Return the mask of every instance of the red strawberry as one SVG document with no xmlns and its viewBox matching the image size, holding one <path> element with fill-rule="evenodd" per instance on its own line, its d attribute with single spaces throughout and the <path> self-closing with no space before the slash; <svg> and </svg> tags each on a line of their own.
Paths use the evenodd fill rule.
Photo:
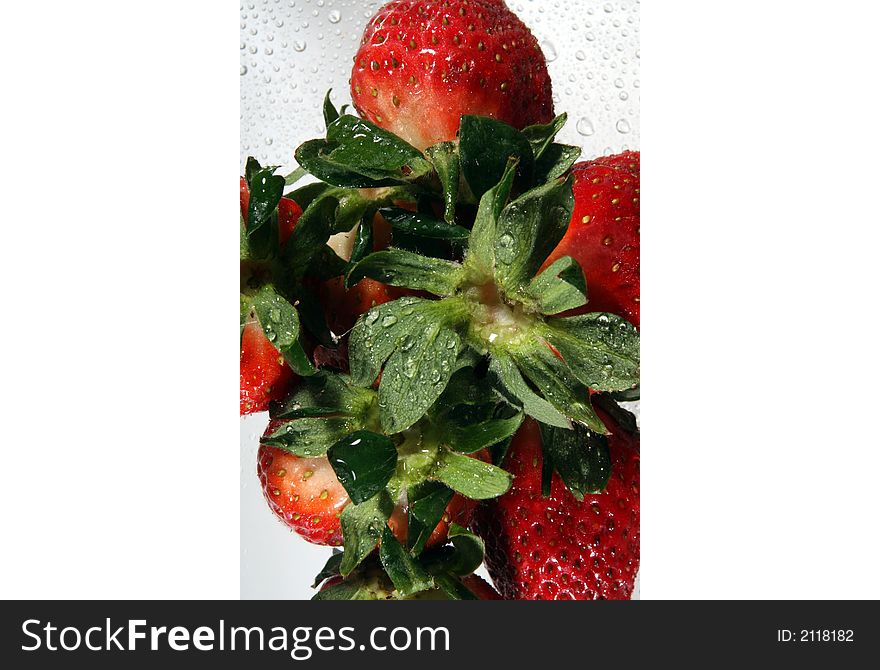
<svg viewBox="0 0 880 670">
<path fill-rule="evenodd" d="M 273 512 L 291 528 L 310 542 L 325 545 L 339 545 L 343 542 L 338 514 L 351 500 L 339 481 L 326 456 L 314 458 L 302 458 L 277 448 L 261 445 L 258 454 L 258 473 L 266 499 Z M 270 425 L 270 430 L 276 429 L 278 424 Z"/>
<path fill-rule="evenodd" d="M 519 128 L 536 123 L 546 123 L 553 118 L 551 87 L 545 59 L 534 36 L 502 0 L 445 0 L 395 1 L 385 4 L 368 24 L 352 70 L 351 93 L 354 104 L 360 115 L 401 136 L 419 149 L 456 138 L 461 115 L 470 114 L 497 118 Z"/>
<path fill-rule="evenodd" d="M 609 438 L 612 462 L 612 474 L 605 492 L 587 496 L 579 503 L 567 489 L 557 473 L 553 474 L 550 497 L 543 499 L 541 483 L 542 458 L 540 433 L 536 422 L 528 418 L 513 440 L 503 466 L 515 476 L 511 489 L 498 499 L 481 505 L 477 513 L 477 528 L 486 543 L 486 566 L 501 594 L 508 599 L 566 599 L 585 600 L 630 598 L 639 564 L 639 439 L 618 426 L 609 416 L 597 408 L 600 417 L 613 434 Z"/>
<path fill-rule="evenodd" d="M 289 198 L 283 197 L 280 201 L 278 207 L 279 241 L 282 246 L 286 243 L 296 224 L 303 211 L 301 207 L 293 200 Z M 244 177 L 240 177 L 240 204 L 242 217 L 247 221 L 247 213 L 250 197 L 247 183 Z"/>
<path fill-rule="evenodd" d="M 277 400 L 284 396 L 294 375 L 277 350 L 267 339 L 255 316 L 246 323 L 241 339 L 240 362 L 240 415 L 267 410 L 270 400 Z"/>
<path fill-rule="evenodd" d="M 638 327 L 640 312 L 639 169 L 640 153 L 628 151 L 618 155 L 599 158 L 573 166 L 575 207 L 569 229 L 560 243 L 545 263 L 545 267 L 562 256 L 571 256 L 579 262 L 586 276 L 589 302 L 580 312 L 606 311 L 622 316 Z"/>
<path fill-rule="evenodd" d="M 473 574 L 461 579 L 462 583 L 473 593 L 477 596 L 479 600 L 502 600 L 504 599 L 488 582 L 478 575 Z"/>
<path fill-rule="evenodd" d="M 273 512 L 293 530 L 314 544 L 342 545 L 342 535 L 339 514 L 351 500 L 339 481 L 327 457 L 303 458 L 271 446 L 261 445 L 258 454 L 258 475 L 267 501 Z M 477 502 L 456 494 L 446 508 L 446 512 L 426 543 L 427 547 L 438 546 L 446 541 L 449 525 L 453 522 L 466 527 L 471 520 Z M 406 543 L 407 525 L 407 514 L 403 506 L 397 504 L 387 524 L 402 543 Z M 275 432 L 283 422 L 271 421 L 265 434 Z M 488 462 L 489 456 L 485 450 L 475 456 Z"/>
</svg>

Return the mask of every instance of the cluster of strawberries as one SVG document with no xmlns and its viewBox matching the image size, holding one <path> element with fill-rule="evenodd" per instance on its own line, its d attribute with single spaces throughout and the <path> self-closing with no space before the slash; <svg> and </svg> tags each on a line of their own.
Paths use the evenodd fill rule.
<svg viewBox="0 0 880 670">
<path fill-rule="evenodd" d="M 456 599 L 628 599 L 639 568 L 639 434 L 635 419 L 617 402 L 638 399 L 639 257 L 639 153 L 628 152 L 577 163 L 580 149 L 553 141 L 566 116 L 554 117 L 547 65 L 535 38 L 501 0 L 395 0 L 383 6 L 368 24 L 351 72 L 351 96 L 359 117 L 341 113 L 325 99 L 326 138 L 305 142 L 295 153 L 300 169 L 285 177 L 251 159 L 241 182 L 241 413 L 271 412 L 258 457 L 258 474 L 269 506 L 284 523 L 311 543 L 339 546 L 316 581 L 321 599 L 451 598 Z M 484 561 L 498 591 L 471 574 Z M 318 182 L 287 190 L 308 173 Z"/>
</svg>

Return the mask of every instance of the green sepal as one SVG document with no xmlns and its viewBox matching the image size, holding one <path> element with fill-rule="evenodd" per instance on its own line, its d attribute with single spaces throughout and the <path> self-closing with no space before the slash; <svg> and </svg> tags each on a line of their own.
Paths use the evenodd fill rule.
<svg viewBox="0 0 880 670">
<path fill-rule="evenodd" d="M 546 183 L 559 178 L 566 174 L 578 159 L 582 152 L 581 148 L 576 146 L 553 143 L 548 147 L 540 158 L 536 161 L 534 177 L 536 183 Z"/>
<path fill-rule="evenodd" d="M 511 353 L 516 365 L 523 374 L 542 394 L 547 401 L 560 412 L 565 414 L 568 418 L 586 425 L 598 433 L 607 434 L 607 430 L 589 403 L 589 392 L 586 386 L 582 385 L 565 363 L 556 356 L 544 342 L 539 340 L 531 343 L 529 347 Z"/>
<path fill-rule="evenodd" d="M 396 470 L 398 453 L 390 437 L 361 429 L 343 438 L 330 447 L 326 455 L 339 481 L 355 504 L 361 504 L 384 490 Z"/>
<path fill-rule="evenodd" d="M 344 556 L 340 566 L 340 572 L 344 577 L 350 574 L 375 548 L 383 534 L 383 529 L 387 529 L 387 522 L 393 510 L 394 505 L 387 491 L 383 490 L 372 498 L 360 504 L 348 504 L 340 514 L 340 520 L 343 537 Z"/>
<path fill-rule="evenodd" d="M 336 550 L 329 558 L 320 572 L 316 575 L 311 588 L 316 588 L 327 579 L 340 575 L 340 568 L 343 558 L 343 552 Z"/>
<path fill-rule="evenodd" d="M 496 379 L 497 388 L 513 403 L 521 407 L 526 414 L 544 423 L 563 428 L 570 427 L 570 422 L 566 415 L 532 390 L 523 377 L 514 360 L 508 355 L 496 351 L 490 362 L 489 371 Z"/>
<path fill-rule="evenodd" d="M 554 182 L 530 190 L 506 206 L 498 219 L 495 234 L 494 248 L 495 256 L 495 281 L 511 296 L 526 297 L 525 289 L 549 255 L 558 245 L 568 228 L 574 203 L 571 179 L 558 183 Z"/>
<path fill-rule="evenodd" d="M 443 440 L 445 444 L 458 453 L 471 454 L 481 451 L 507 439 L 517 431 L 523 420 L 523 414 L 520 412 L 511 417 L 490 419 L 481 422 L 468 424 L 458 424 L 447 420 L 444 424 Z"/>
<path fill-rule="evenodd" d="M 261 444 L 278 448 L 300 457 L 312 458 L 324 455 L 331 446 L 348 435 L 359 427 L 359 423 L 354 417 L 346 416 L 317 416 L 290 420 L 270 434 L 260 439 Z"/>
<path fill-rule="evenodd" d="M 400 138 L 368 121 L 349 115 L 341 115 L 328 126 L 326 139 L 307 141 L 295 151 L 296 161 L 321 180 L 340 187 L 361 188 L 372 188 L 407 183 L 431 172 L 432 166 L 417 149 Z"/>
<path fill-rule="evenodd" d="M 300 333 L 299 318 L 296 310 L 289 302 L 276 292 L 272 285 L 267 284 L 260 288 L 250 299 L 260 324 L 267 338 L 280 353 L 294 372 L 303 376 L 313 375 L 315 371 L 299 340 Z"/>
<path fill-rule="evenodd" d="M 454 490 L 471 499 L 480 500 L 492 498 L 502 495 L 509 489 L 512 482 L 512 476 L 507 472 L 496 466 L 484 462 L 476 458 L 464 455 L 448 450 L 443 450 L 437 460 L 432 477 L 442 482 Z"/>
<path fill-rule="evenodd" d="M 450 256 L 453 247 L 462 248 L 467 246 L 470 233 L 468 229 L 458 225 L 453 225 L 420 212 L 413 212 L 395 207 L 380 210 L 383 218 L 392 226 L 393 246 L 429 256 Z"/>
<path fill-rule="evenodd" d="M 328 127 L 340 117 L 339 112 L 333 104 L 331 98 L 332 89 L 328 89 L 324 99 L 322 108 L 325 125 Z"/>
<path fill-rule="evenodd" d="M 545 327 L 540 329 L 541 335 L 558 351 L 576 378 L 584 385 L 596 391 L 623 391 L 638 385 L 640 372 L 639 335 L 634 326 L 624 319 L 616 315 L 596 312 L 572 317 L 547 319 Z"/>
<path fill-rule="evenodd" d="M 448 535 L 451 544 L 429 550 L 422 555 L 421 562 L 429 573 L 436 576 L 442 574 L 458 576 L 465 576 L 473 573 L 483 562 L 485 551 L 485 547 L 482 539 L 456 523 L 450 523 Z"/>
<path fill-rule="evenodd" d="M 331 197 L 323 197 L 315 200 L 308 205 L 300 217 L 281 253 L 281 261 L 291 275 L 291 281 L 296 282 L 304 276 L 314 260 L 323 250 L 332 233 L 339 201 Z"/>
<path fill-rule="evenodd" d="M 247 237 L 250 256 L 259 259 L 267 258 L 275 253 L 278 247 L 278 217 L 277 208 L 282 196 L 285 183 L 284 177 L 273 174 L 275 167 L 255 169 L 251 166 L 252 174 L 248 182 L 250 193 L 247 215 Z"/>
<path fill-rule="evenodd" d="M 442 590 L 449 600 L 478 600 L 480 599 L 457 578 L 447 573 L 441 573 L 434 576 L 435 585 Z"/>
<path fill-rule="evenodd" d="M 639 430 L 638 423 L 635 416 L 630 412 L 619 405 L 616 401 L 617 394 L 599 393 L 591 397 L 595 406 L 601 409 L 611 416 L 617 425 L 626 432 L 632 435 L 639 435 Z"/>
<path fill-rule="evenodd" d="M 389 249 L 373 253 L 354 265 L 347 276 L 346 284 L 349 288 L 365 278 L 370 278 L 389 285 L 426 291 L 439 296 L 450 296 L 464 280 L 464 268 L 457 263 L 440 259 L 426 257 L 412 252 L 399 249 Z"/>
<path fill-rule="evenodd" d="M 498 220 L 507 202 L 512 187 L 515 174 L 516 159 L 511 158 L 507 163 L 504 171 L 498 183 L 484 194 L 480 200 L 476 217 L 471 233 L 469 244 L 469 251 L 465 263 L 466 267 L 473 268 L 485 279 L 491 278 L 495 268 L 495 242 Z"/>
<path fill-rule="evenodd" d="M 346 272 L 348 272 L 360 261 L 372 253 L 374 247 L 373 214 L 366 214 L 361 220 L 357 230 L 349 261 L 346 267 Z"/>
<path fill-rule="evenodd" d="M 530 143 L 535 160 L 538 162 L 549 146 L 551 146 L 555 137 L 561 130 L 564 126 L 567 120 L 567 114 L 563 113 L 554 118 L 549 124 L 537 124 L 526 127 L 521 132 Z"/>
<path fill-rule="evenodd" d="M 537 276 L 532 279 L 526 292 L 529 298 L 533 300 L 541 313 L 547 315 L 556 314 L 583 306 L 587 303 L 587 287 L 584 274 L 579 264 L 571 256 L 565 256 L 558 259 Z"/>
<path fill-rule="evenodd" d="M 414 556 L 419 555 L 424 548 L 425 544 L 441 520 L 448 504 L 454 495 L 453 491 L 442 483 L 434 481 L 424 481 L 410 487 L 407 491 L 408 511 L 408 528 L 407 537 L 410 550 Z"/>
<path fill-rule="evenodd" d="M 475 198 L 479 200 L 484 194 L 499 182 L 510 157 L 518 158 L 518 173 L 521 183 L 529 183 L 533 173 L 534 159 L 532 147 L 525 135 L 506 123 L 486 117 L 463 115 L 460 123 L 459 144 L 461 171 Z"/>
<path fill-rule="evenodd" d="M 285 186 L 291 186 L 293 185 L 303 178 L 308 175 L 308 171 L 300 166 L 295 169 L 284 177 L 285 181 Z"/>
<path fill-rule="evenodd" d="M 385 526 L 382 531 L 381 543 L 379 553 L 381 563 L 395 587 L 398 597 L 405 598 L 434 587 L 433 579 L 424 569 L 406 550 L 396 538 L 390 528 Z"/>
<path fill-rule="evenodd" d="M 611 473 L 611 460 L 607 437 L 576 423 L 571 431 L 539 424 L 542 438 L 542 449 L 545 465 L 550 464 L 559 474 L 566 486 L 579 501 L 583 500 L 584 495 L 604 491 Z"/>
<path fill-rule="evenodd" d="M 431 159 L 443 188 L 444 212 L 444 219 L 450 225 L 455 223 L 456 205 L 458 201 L 460 178 L 461 172 L 458 148 L 455 142 L 443 142 L 430 147 L 426 151 L 427 156 Z"/>
</svg>

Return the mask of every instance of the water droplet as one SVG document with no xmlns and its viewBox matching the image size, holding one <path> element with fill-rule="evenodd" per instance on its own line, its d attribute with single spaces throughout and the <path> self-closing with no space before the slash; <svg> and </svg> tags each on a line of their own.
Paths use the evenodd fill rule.
<svg viewBox="0 0 880 670">
<path fill-rule="evenodd" d="M 605 3 L 603 6 L 603 10 L 607 13 L 612 13 L 614 9 L 613 5 L 610 3 Z"/>
<path fill-rule="evenodd" d="M 430 379 L 432 384 L 438 384 L 441 379 L 441 373 L 439 369 L 432 369 L 430 375 Z"/>
<path fill-rule="evenodd" d="M 549 41 L 545 41 L 540 45 L 545 57 L 545 58 L 548 63 L 556 60 L 558 56 L 556 49 L 553 43 Z"/>
<path fill-rule="evenodd" d="M 575 56 L 577 60 L 582 61 L 586 60 L 586 55 L 583 51 L 579 50 L 578 50 L 575 55 Z"/>
<path fill-rule="evenodd" d="M 514 238 L 509 234 L 506 233 L 500 237 L 496 251 L 499 260 L 504 263 L 508 264 L 512 262 L 515 254 L 514 243 Z"/>
<path fill-rule="evenodd" d="M 370 311 L 365 318 L 366 325 L 370 325 L 374 324 L 377 320 L 379 316 L 378 311 Z"/>
<path fill-rule="evenodd" d="M 593 124 L 589 118 L 585 117 L 581 117 L 577 122 L 576 127 L 577 132 L 585 136 L 592 136 L 595 131 Z"/>
<path fill-rule="evenodd" d="M 617 131 L 623 134 L 629 133 L 631 129 L 629 122 L 625 119 L 621 119 L 617 121 L 616 126 Z"/>
<path fill-rule="evenodd" d="M 240 68 L 240 75 L 243 76 L 247 74 L 248 70 L 247 66 L 245 65 L 241 65 Z"/>
<path fill-rule="evenodd" d="M 382 321 L 382 326 L 387 328 L 392 326 L 397 323 L 398 320 L 396 316 L 392 315 L 387 315 Z"/>
<path fill-rule="evenodd" d="M 332 24 L 336 24 L 340 22 L 341 18 L 341 12 L 335 9 L 330 11 L 328 15 L 328 19 Z"/>
<path fill-rule="evenodd" d="M 293 47 L 295 51 L 299 52 L 303 52 L 306 48 L 307 44 L 303 41 L 297 40 L 295 40 L 293 44 Z"/>
</svg>

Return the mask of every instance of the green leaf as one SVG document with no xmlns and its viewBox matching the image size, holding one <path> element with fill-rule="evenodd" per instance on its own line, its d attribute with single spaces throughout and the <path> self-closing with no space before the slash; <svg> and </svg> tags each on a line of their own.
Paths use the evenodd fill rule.
<svg viewBox="0 0 880 670">
<path fill-rule="evenodd" d="M 313 260 L 322 252 L 331 234 L 338 202 L 335 198 L 328 198 L 322 197 L 314 201 L 304 210 L 286 243 L 282 252 L 282 260 L 292 274 L 298 278 L 304 276 Z"/>
<path fill-rule="evenodd" d="M 640 400 L 640 386 L 635 386 L 637 387 L 623 391 L 615 392 L 611 394 L 614 399 L 619 402 L 634 402 Z"/>
<path fill-rule="evenodd" d="M 329 126 L 339 118 L 339 113 L 331 101 L 331 97 L 332 89 L 329 89 L 325 97 L 323 104 L 323 114 L 326 126 Z"/>
<path fill-rule="evenodd" d="M 471 574 L 482 564 L 485 552 L 485 547 L 482 539 L 455 523 L 451 523 L 449 529 L 448 536 L 455 549 L 446 563 L 446 569 L 453 574 L 463 576 Z"/>
<path fill-rule="evenodd" d="M 579 316 L 548 319 L 541 333 L 559 352 L 579 381 L 592 389 L 602 391 L 623 391 L 638 385 L 640 372 L 639 335 L 634 326 L 619 316 L 603 313 L 591 313 Z"/>
<path fill-rule="evenodd" d="M 596 406 L 609 414 L 618 426 L 626 432 L 632 435 L 637 435 L 639 431 L 637 420 L 633 414 L 620 406 L 615 400 L 617 394 L 600 393 L 592 396 L 592 400 Z"/>
<path fill-rule="evenodd" d="M 455 363 L 462 345 L 459 334 L 436 321 L 414 329 L 401 343 L 400 347 L 389 358 L 384 370 L 379 389 L 380 420 L 384 431 L 388 434 L 401 432 L 419 420 L 443 392 L 455 370 Z"/>
<path fill-rule="evenodd" d="M 301 283 L 296 289 L 295 293 L 297 310 L 300 318 L 301 324 L 318 342 L 326 347 L 330 347 L 334 345 L 333 339 L 326 321 L 325 311 L 316 293 Z M 330 247 L 324 247 L 331 253 Z"/>
<path fill-rule="evenodd" d="M 266 336 L 273 345 L 281 354 L 290 367 L 299 375 L 312 375 L 315 371 L 299 340 L 300 329 L 298 315 L 295 308 L 274 290 L 273 286 L 266 284 L 252 297 L 251 301 L 261 326 Z"/>
<path fill-rule="evenodd" d="M 478 500 L 493 498 L 503 494 L 509 489 L 512 481 L 512 476 L 502 469 L 484 462 L 476 458 L 460 454 L 443 449 L 432 476 L 454 490 L 471 499 Z"/>
<path fill-rule="evenodd" d="M 479 598 L 471 591 L 457 578 L 447 573 L 434 574 L 434 581 L 437 587 L 441 589 L 450 600 L 479 600 Z"/>
<path fill-rule="evenodd" d="M 518 159 L 518 173 L 522 182 L 527 183 L 531 178 L 534 165 L 533 151 L 528 139 L 519 131 L 507 124 L 491 118 L 466 115 L 461 117 L 459 146 L 461 165 L 461 171 L 475 198 L 479 199 L 489 190 L 499 182 L 511 157 Z"/>
<path fill-rule="evenodd" d="M 370 583 L 363 580 L 354 580 L 350 581 L 344 581 L 322 590 L 315 594 L 312 598 L 313 601 L 350 601 L 355 600 L 368 601 L 377 599 L 377 595 L 375 590 Z"/>
<path fill-rule="evenodd" d="M 418 555 L 424 548 L 425 544 L 441 520 L 446 508 L 455 493 L 441 482 L 425 481 L 409 487 L 407 492 L 408 510 L 408 542 L 412 555 Z"/>
<path fill-rule="evenodd" d="M 255 171 L 249 181 L 250 197 L 247 216 L 247 232 L 248 244 L 251 254 L 258 258 L 266 258 L 278 247 L 277 208 L 282 196 L 285 182 L 283 177 L 273 174 L 275 168 L 264 168 Z"/>
<path fill-rule="evenodd" d="M 380 560 L 400 597 L 405 598 L 434 587 L 433 579 L 411 555 L 407 552 L 396 538 L 391 530 L 387 526 L 383 529 L 380 548 Z"/>
<path fill-rule="evenodd" d="M 386 436 L 364 430 L 360 430 L 349 435 L 335 443 L 326 453 L 339 481 L 355 504 L 360 504 L 371 498 L 384 489 L 396 470 L 398 454 L 393 442 Z"/>
<path fill-rule="evenodd" d="M 567 120 L 567 114 L 563 113 L 548 124 L 541 124 L 529 126 L 525 128 L 521 131 L 531 145 L 535 160 L 538 161 L 552 143 L 554 138 L 564 126 Z"/>
<path fill-rule="evenodd" d="M 540 424 L 542 447 L 545 463 L 549 461 L 577 500 L 583 500 L 584 495 L 602 492 L 606 486 L 611 473 L 611 460 L 607 438 L 576 423 L 571 431 Z"/>
<path fill-rule="evenodd" d="M 353 383 L 359 386 L 369 386 L 374 383 L 385 362 L 398 347 L 416 330 L 423 330 L 427 324 L 441 320 L 454 318 L 446 301 L 436 301 L 413 297 L 406 297 L 374 307 L 359 318 L 352 331 L 349 342 L 351 375 Z M 407 339 L 408 345 L 412 339 Z"/>
<path fill-rule="evenodd" d="M 340 568 L 343 558 L 343 554 L 340 550 L 332 554 L 325 564 L 325 565 L 315 578 L 312 585 L 312 588 L 316 588 L 325 580 L 335 576 L 340 575 Z"/>
<path fill-rule="evenodd" d="M 419 253 L 426 253 L 433 248 L 429 243 L 438 240 L 451 242 L 466 247 L 470 235 L 470 231 L 462 226 L 453 225 L 419 212 L 413 212 L 399 208 L 393 207 L 381 210 L 382 217 L 392 226 L 393 232 L 394 246 L 407 249 Z M 422 240 L 427 243 L 421 245 Z"/>
<path fill-rule="evenodd" d="M 367 215 L 362 219 L 357 231 L 351 253 L 348 267 L 348 271 L 356 264 L 372 252 L 374 245 L 372 215 Z"/>
<path fill-rule="evenodd" d="M 546 183 L 559 178 L 567 172 L 578 159 L 582 152 L 580 148 L 575 146 L 554 143 L 550 145 L 536 163 L 535 170 L 535 183 Z"/>
<path fill-rule="evenodd" d="M 506 204 L 512 187 L 516 164 L 516 159 L 510 159 L 498 184 L 484 194 L 480 201 L 478 210 L 469 241 L 469 252 L 465 262 L 466 266 L 474 268 L 488 279 L 494 274 L 495 258 L 495 240 L 498 220 Z"/>
<path fill-rule="evenodd" d="M 270 405 L 270 416 L 274 419 L 294 419 L 318 416 L 348 416 L 356 418 L 364 425 L 376 402 L 376 392 L 355 386 L 347 375 L 320 372 L 309 378 L 304 379 L 295 393 L 286 398 L 284 402 Z"/>
<path fill-rule="evenodd" d="M 595 431 L 605 435 L 607 431 L 590 404 L 588 389 L 580 383 L 570 370 L 549 348 L 545 342 L 538 340 L 522 350 L 510 352 L 520 370 L 529 380 L 556 409 L 571 419 L 585 424 Z"/>
<path fill-rule="evenodd" d="M 387 529 L 387 522 L 393 510 L 394 505 L 386 490 L 361 504 L 348 504 L 340 514 L 340 519 L 343 536 L 344 557 L 340 566 L 340 572 L 344 577 L 351 573 L 375 548 L 383 534 L 383 529 Z"/>
<path fill-rule="evenodd" d="M 246 161 L 245 172 L 245 179 L 249 186 L 251 180 L 256 173 L 262 169 L 262 168 L 258 160 L 254 156 L 249 156 Z"/>
<path fill-rule="evenodd" d="M 579 264 L 570 255 L 559 258 L 539 275 L 532 279 L 527 290 L 528 296 L 536 302 L 541 314 L 550 315 L 580 307 L 587 303 L 587 288 L 584 274 Z"/>
<path fill-rule="evenodd" d="M 304 143 L 295 152 L 296 160 L 312 174 L 322 180 L 339 187 L 364 188 L 387 186 L 411 181 L 430 172 L 432 167 L 419 151 L 395 135 L 365 120 L 349 115 L 339 117 L 328 126 L 326 140 L 314 140 Z"/>
<path fill-rule="evenodd" d="M 310 458 L 325 455 L 330 447 L 360 427 L 360 423 L 355 417 L 347 416 L 317 416 L 306 417 L 288 421 L 269 435 L 265 436 L 261 439 L 261 444 L 278 448 L 298 456 Z"/>
<path fill-rule="evenodd" d="M 568 228 L 574 203 L 570 179 L 560 183 L 551 183 L 528 191 L 505 207 L 498 220 L 495 237 L 495 279 L 511 295 L 524 296 L 525 288 L 549 255 L 558 245 Z"/>
<path fill-rule="evenodd" d="M 348 263 L 337 255 L 333 249 L 324 244 L 317 252 L 310 262 L 306 275 L 307 277 L 324 281 L 343 275 L 347 268 Z"/>
<path fill-rule="evenodd" d="M 356 264 L 348 274 L 346 285 L 350 287 L 367 277 L 386 284 L 414 289 L 424 290 L 439 296 L 450 296 L 462 282 L 464 277 L 464 270 L 460 264 L 440 259 L 426 257 L 415 253 L 398 249 L 388 249 L 371 254 Z"/>
<path fill-rule="evenodd" d="M 521 406 L 526 414 L 543 423 L 563 428 L 568 428 L 570 423 L 566 415 L 532 390 L 523 377 L 512 358 L 507 355 L 495 352 L 490 363 L 489 371 L 497 377 L 498 387 L 509 394 L 511 400 Z"/>
<path fill-rule="evenodd" d="M 513 417 L 489 419 L 478 423 L 460 424 L 448 420 L 443 423 L 442 442 L 456 452 L 467 454 L 472 454 L 501 442 L 510 437 L 517 431 L 523 420 L 523 413 L 517 413 Z"/>
<path fill-rule="evenodd" d="M 308 175 L 308 171 L 301 167 L 298 167 L 290 173 L 284 177 L 285 181 L 285 186 L 290 186 L 294 184 L 304 177 Z"/>
<path fill-rule="evenodd" d="M 460 181 L 460 160 L 457 145 L 453 142 L 443 142 L 428 148 L 425 152 L 431 160 L 438 175 L 443 188 L 444 210 L 444 219 L 449 224 L 454 224 Z"/>
</svg>

